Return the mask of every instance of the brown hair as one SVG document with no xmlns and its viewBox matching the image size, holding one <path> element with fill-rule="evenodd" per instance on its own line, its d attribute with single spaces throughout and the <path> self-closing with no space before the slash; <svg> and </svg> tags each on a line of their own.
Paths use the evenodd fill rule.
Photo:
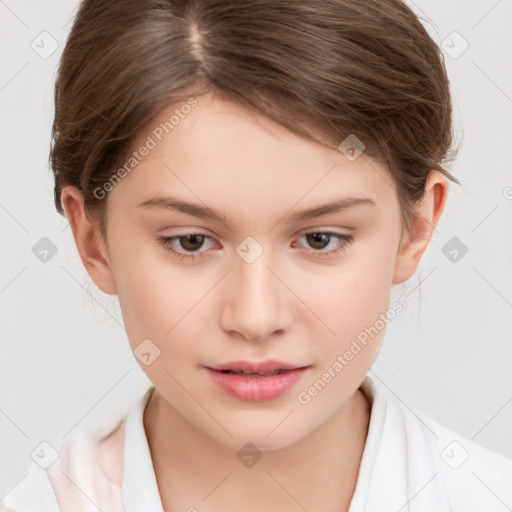
<svg viewBox="0 0 512 512">
<path fill-rule="evenodd" d="M 209 92 L 263 115 L 303 137 L 335 149 L 351 133 L 365 144 L 365 154 L 386 166 L 394 180 L 404 224 L 408 227 L 415 203 L 423 197 L 429 171 L 438 170 L 453 182 L 461 183 L 442 166 L 455 158 L 459 148 L 453 149 L 452 104 L 443 54 L 412 10 L 397 0 L 83 0 L 61 58 L 55 89 L 55 113 L 50 161 L 55 178 L 55 204 L 59 214 L 64 215 L 60 199 L 61 186 L 68 184 L 76 186 L 84 196 L 86 211 L 106 235 L 106 200 L 96 198 L 93 190 L 103 186 L 125 161 L 141 128 L 167 106 Z"/>
</svg>

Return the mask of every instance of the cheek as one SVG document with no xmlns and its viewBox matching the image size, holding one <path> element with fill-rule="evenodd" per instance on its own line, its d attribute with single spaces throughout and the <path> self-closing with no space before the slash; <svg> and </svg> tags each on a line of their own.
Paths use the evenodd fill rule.
<svg viewBox="0 0 512 512">
<path fill-rule="evenodd" d="M 372 250 L 358 252 L 357 259 L 339 267 L 329 277 L 316 282 L 314 286 L 309 287 L 310 306 L 335 333 L 330 332 L 320 324 L 311 324 L 310 340 L 316 340 L 316 351 L 319 356 L 314 377 L 303 386 L 296 398 L 303 412 L 323 422 L 340 407 L 353 394 L 372 366 L 378 355 L 387 324 L 386 314 L 390 306 L 392 256 L 377 258 Z M 319 328 L 327 334 L 318 337 Z M 308 287 L 304 286 L 303 293 L 307 293 Z"/>
<path fill-rule="evenodd" d="M 191 279 L 189 274 L 167 260 L 164 250 L 155 243 L 154 247 L 147 241 L 132 246 L 127 250 L 122 251 L 123 244 L 118 243 L 113 259 L 116 263 L 114 273 L 122 315 L 132 349 L 136 348 L 144 339 L 149 338 L 163 351 L 172 343 L 174 351 L 179 352 L 180 348 L 175 341 L 184 338 L 184 330 L 190 328 L 191 322 L 198 324 L 197 316 L 201 310 L 195 306 L 205 292 L 204 280 L 198 289 L 201 279 Z"/>
<path fill-rule="evenodd" d="M 354 253 L 337 267 L 330 269 L 327 275 L 318 274 L 317 278 L 303 284 L 302 293 L 309 299 L 305 301 L 326 325 L 318 324 L 325 334 L 322 338 L 329 348 L 327 357 L 332 358 L 349 349 L 355 339 L 364 348 L 357 358 L 364 365 L 375 357 L 387 323 L 383 320 L 390 306 L 391 281 L 394 262 L 392 251 L 375 241 L 375 243 L 362 248 L 362 244 Z"/>
</svg>

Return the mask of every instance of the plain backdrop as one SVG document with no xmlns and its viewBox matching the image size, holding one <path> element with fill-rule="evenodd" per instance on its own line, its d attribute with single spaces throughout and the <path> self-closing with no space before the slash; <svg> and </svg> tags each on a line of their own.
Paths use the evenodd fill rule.
<svg viewBox="0 0 512 512">
<path fill-rule="evenodd" d="M 394 288 L 391 300 L 400 299 L 406 307 L 387 325 L 383 348 L 370 374 L 390 395 L 425 412 L 437 421 L 488 448 L 512 458 L 512 31 L 512 0 L 419 0 L 407 3 L 419 15 L 434 40 L 443 48 L 453 92 L 456 132 L 464 140 L 459 158 L 450 169 L 463 185 L 450 184 L 450 195 L 445 213 L 417 272 L 407 283 Z M 53 179 L 47 163 L 53 112 L 53 85 L 57 66 L 78 2 L 0 0 L 1 66 L 0 70 L 1 148 L 0 224 L 2 237 L 0 275 L 1 338 L 0 381 L 0 498 L 24 475 L 32 451 L 43 441 L 57 439 L 80 425 L 104 428 L 123 416 L 150 385 L 129 348 L 116 298 L 103 294 L 93 284 L 82 265 L 67 220 L 56 213 L 53 202 Z M 52 247 L 45 262 L 38 257 L 40 246 Z"/>
</svg>

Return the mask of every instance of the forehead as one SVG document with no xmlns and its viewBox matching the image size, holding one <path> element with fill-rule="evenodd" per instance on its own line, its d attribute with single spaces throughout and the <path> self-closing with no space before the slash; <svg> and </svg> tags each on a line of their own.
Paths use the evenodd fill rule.
<svg viewBox="0 0 512 512">
<path fill-rule="evenodd" d="M 142 129 L 133 146 L 135 152 L 145 146 L 151 147 L 122 181 L 111 193 L 110 201 L 120 196 L 124 205 L 134 207 L 143 199 L 158 193 L 182 193 L 191 199 L 212 203 L 221 208 L 237 203 L 236 198 L 241 202 L 256 209 L 264 204 L 268 206 L 273 199 L 283 207 L 299 203 L 303 208 L 325 197 L 329 199 L 343 195 L 359 195 L 390 200 L 395 192 L 391 178 L 384 167 L 362 154 L 352 162 L 342 153 L 296 135 L 266 118 L 255 114 L 235 104 L 210 95 L 196 97 L 194 107 L 184 108 L 187 103 L 175 104 L 164 109 Z"/>
<path fill-rule="evenodd" d="M 278 157 L 280 163 L 301 159 L 307 163 L 320 164 L 331 162 L 335 152 L 311 141 L 306 140 L 288 131 L 283 127 L 263 116 L 243 108 L 235 103 L 220 99 L 212 94 L 206 94 L 195 99 L 195 107 L 187 108 L 187 102 L 177 103 L 164 109 L 141 130 L 136 145 L 143 143 L 147 136 L 151 136 L 157 145 L 151 156 L 159 158 L 170 157 L 196 163 L 205 163 L 207 167 L 215 162 L 233 161 L 240 165 L 265 162 L 272 163 Z"/>
</svg>

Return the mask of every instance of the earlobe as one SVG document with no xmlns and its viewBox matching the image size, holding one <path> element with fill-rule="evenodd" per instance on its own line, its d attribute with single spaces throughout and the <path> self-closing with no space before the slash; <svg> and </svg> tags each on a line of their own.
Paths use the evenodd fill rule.
<svg viewBox="0 0 512 512">
<path fill-rule="evenodd" d="M 425 187 L 425 192 L 423 197 L 418 204 L 415 215 L 411 218 L 411 226 L 408 232 L 404 233 L 402 244 L 396 262 L 392 282 L 394 284 L 399 284 L 408 280 L 416 271 L 419 265 L 421 258 L 426 250 L 431 239 L 435 228 L 440 218 L 446 204 L 448 192 L 448 181 L 443 174 L 437 171 L 431 171 Z"/>
<path fill-rule="evenodd" d="M 101 233 L 99 227 L 85 214 L 83 195 L 75 186 L 68 185 L 63 187 L 61 194 L 61 202 L 72 231 L 76 246 L 83 264 L 91 278 L 98 288 L 105 293 L 111 295 L 116 295 L 117 293 L 107 249 L 107 245 Z"/>
</svg>

